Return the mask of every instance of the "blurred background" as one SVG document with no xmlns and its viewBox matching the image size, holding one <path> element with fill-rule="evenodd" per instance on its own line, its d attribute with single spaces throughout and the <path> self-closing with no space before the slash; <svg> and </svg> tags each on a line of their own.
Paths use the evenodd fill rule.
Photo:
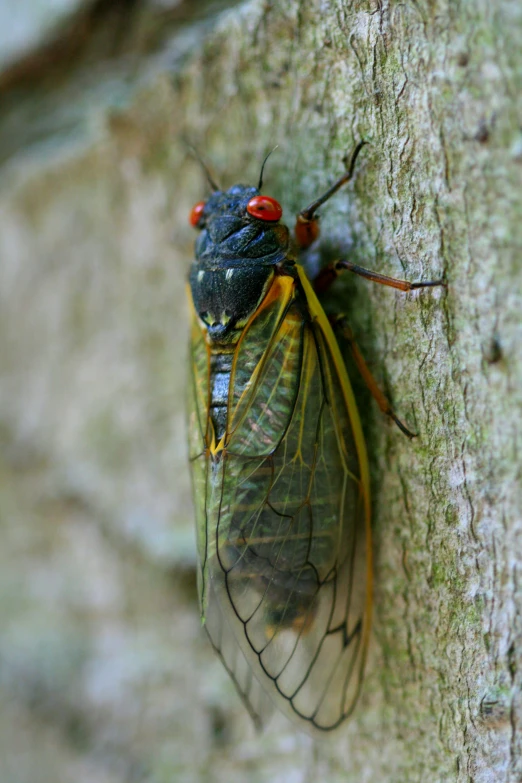
<svg viewBox="0 0 522 783">
<path fill-rule="evenodd" d="M 310 754 L 310 741 L 280 734 L 268 757 L 250 774 L 251 758 L 263 755 L 245 713 L 200 626 L 196 592 L 193 518 L 186 462 L 184 411 L 186 336 L 185 278 L 194 239 L 187 217 L 190 204 L 204 195 L 197 163 L 181 174 L 178 163 L 187 157 L 180 138 L 181 110 L 175 105 L 172 79 L 232 2 L 180 0 L 3 0 L 0 6 L 0 780 L 4 783 L 117 783 L 212 780 L 287 780 L 295 743 Z M 242 740 L 242 758 L 231 758 L 230 747 Z"/>
</svg>

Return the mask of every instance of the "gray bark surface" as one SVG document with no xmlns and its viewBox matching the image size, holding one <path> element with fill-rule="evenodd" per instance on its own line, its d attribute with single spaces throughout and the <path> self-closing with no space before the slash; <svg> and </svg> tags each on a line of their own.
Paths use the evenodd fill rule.
<svg viewBox="0 0 522 783">
<path fill-rule="evenodd" d="M 59 83 L 19 92 L 1 79 L 0 179 L 0 780 L 10 783 L 110 783 L 194 781 L 301 781 L 511 783 L 522 780 L 522 531 L 520 482 L 522 298 L 522 8 L 517 0 L 452 4 L 440 0 L 397 3 L 304 0 L 255 1 L 203 20 L 176 22 L 156 50 L 93 64 L 89 57 L 71 66 Z M 343 159 L 361 137 L 369 142 L 360 155 L 354 180 L 321 211 L 325 256 L 349 252 L 351 260 L 382 273 L 413 280 L 445 278 L 449 288 L 404 294 L 357 279 L 342 279 L 329 305 L 347 313 L 359 345 L 399 416 L 419 434 L 411 443 L 384 418 L 355 378 L 371 461 L 374 515 L 375 593 L 373 631 L 364 689 L 355 715 L 336 735 L 321 743 L 298 733 L 279 717 L 258 737 L 200 629 L 195 588 L 195 546 L 185 443 L 184 407 L 187 316 L 184 287 L 195 237 L 187 219 L 191 206 L 206 195 L 204 179 L 182 138 L 191 138 L 222 185 L 256 180 L 264 153 L 279 144 L 266 169 L 265 192 L 281 200 L 287 221 L 343 172 Z"/>
</svg>

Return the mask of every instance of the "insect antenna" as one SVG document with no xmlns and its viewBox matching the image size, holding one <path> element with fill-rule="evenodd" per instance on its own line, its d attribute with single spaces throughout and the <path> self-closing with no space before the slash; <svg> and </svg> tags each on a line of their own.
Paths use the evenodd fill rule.
<svg viewBox="0 0 522 783">
<path fill-rule="evenodd" d="M 184 142 L 201 166 L 206 176 L 208 182 L 210 186 L 214 192 L 221 190 L 214 180 L 207 166 L 197 150 L 187 139 L 183 139 Z"/>
<path fill-rule="evenodd" d="M 266 156 L 263 162 L 261 169 L 258 186 L 257 187 L 258 190 L 261 190 L 263 182 L 263 174 L 265 166 L 266 163 L 271 154 L 277 149 L 279 145 L 276 145 Z"/>
</svg>

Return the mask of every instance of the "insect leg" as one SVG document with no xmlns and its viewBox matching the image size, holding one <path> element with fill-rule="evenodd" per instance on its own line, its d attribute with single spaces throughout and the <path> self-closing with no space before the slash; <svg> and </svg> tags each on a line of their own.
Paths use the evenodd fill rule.
<svg viewBox="0 0 522 783">
<path fill-rule="evenodd" d="M 350 159 L 347 170 L 343 176 L 332 185 L 324 194 L 298 213 L 294 231 L 298 246 L 302 249 L 306 249 L 318 238 L 320 231 L 318 217 L 315 216 L 316 211 L 327 201 L 345 184 L 352 178 L 356 160 L 361 149 L 367 142 L 363 140 L 358 143 L 353 152 Z"/>
<path fill-rule="evenodd" d="M 365 278 L 374 282 L 404 291 L 409 291 L 429 287 L 435 287 L 440 286 L 447 287 L 447 284 L 442 279 L 436 280 L 413 282 L 398 279 L 380 274 L 366 269 L 346 260 L 339 260 L 332 265 L 335 271 L 338 273 L 343 270 L 348 270 Z"/>
<path fill-rule="evenodd" d="M 395 414 L 389 401 L 379 387 L 357 345 L 350 327 L 345 316 L 342 315 L 332 318 L 332 324 L 340 333 L 348 343 L 351 350 L 354 361 L 367 387 L 377 403 L 381 411 L 392 419 L 402 432 L 410 439 L 416 437 L 416 434 L 411 432 L 400 420 Z"/>
<path fill-rule="evenodd" d="M 377 273 L 359 266 L 347 260 L 338 260 L 320 270 L 313 282 L 315 292 L 319 294 L 324 293 L 333 283 L 339 274 L 345 270 L 350 271 L 374 282 L 401 290 L 405 292 L 422 288 L 442 286 L 447 288 L 447 284 L 442 279 L 429 281 L 411 282 L 394 278 Z"/>
</svg>

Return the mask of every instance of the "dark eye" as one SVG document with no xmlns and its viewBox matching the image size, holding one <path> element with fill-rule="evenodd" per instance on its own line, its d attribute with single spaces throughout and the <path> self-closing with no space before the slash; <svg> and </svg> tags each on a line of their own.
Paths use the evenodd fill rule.
<svg viewBox="0 0 522 783">
<path fill-rule="evenodd" d="M 196 227 L 200 221 L 205 205 L 206 201 L 200 201 L 194 205 L 190 213 L 189 221 L 192 226 Z"/>
<path fill-rule="evenodd" d="M 276 222 L 281 218 L 283 209 L 280 204 L 274 199 L 267 196 L 260 195 L 252 198 L 247 205 L 247 212 L 254 217 L 265 221 Z"/>
</svg>

